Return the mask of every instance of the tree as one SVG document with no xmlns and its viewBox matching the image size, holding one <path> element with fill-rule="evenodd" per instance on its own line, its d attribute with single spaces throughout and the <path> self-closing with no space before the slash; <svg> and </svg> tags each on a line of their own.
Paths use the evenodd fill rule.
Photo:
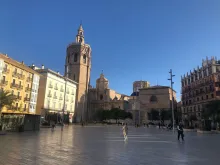
<svg viewBox="0 0 220 165">
<path fill-rule="evenodd" d="M 4 107 L 8 107 L 12 106 L 12 105 L 16 99 L 10 92 L 6 91 L 2 91 L 4 90 L 0 91 L 0 125 L 3 125 L 1 124 L 2 120 L 1 117 L 2 115 L 2 111 Z"/>
<path fill-rule="evenodd" d="M 205 106 L 203 110 L 203 115 L 202 115 L 205 120 L 209 120 L 210 118 L 215 122 L 220 122 L 219 120 L 220 118 L 220 100 L 214 100 L 212 101 L 211 101 L 207 104 Z"/>
</svg>

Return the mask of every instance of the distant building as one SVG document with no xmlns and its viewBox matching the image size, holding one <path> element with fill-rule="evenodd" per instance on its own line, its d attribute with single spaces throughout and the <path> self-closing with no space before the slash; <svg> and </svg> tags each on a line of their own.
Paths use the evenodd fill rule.
<svg viewBox="0 0 220 165">
<path fill-rule="evenodd" d="M 5 54 L 0 54 L 0 89 L 2 90 L 11 92 L 16 98 L 16 100 L 12 106 L 10 107 L 4 107 L 2 111 L 4 118 L 9 118 L 8 122 L 10 123 L 6 123 L 7 127 L 7 129 L 13 129 L 11 124 L 13 123 L 10 120 L 13 120 L 13 118 L 20 118 L 22 122 L 23 120 L 24 122 L 24 130 L 38 130 L 39 128 L 39 116 L 37 115 L 41 115 L 36 111 L 36 106 L 38 95 L 39 82 L 40 78 L 40 74 L 35 71 L 31 69 L 22 62 L 19 62 L 9 57 Z M 26 121 L 27 121 L 30 120 L 29 125 L 27 125 Z"/>
<path fill-rule="evenodd" d="M 65 114 L 69 114 L 69 122 L 72 122 L 75 110 L 75 106 L 76 94 L 77 84 L 75 81 L 71 80 L 68 78 L 66 78 L 58 72 L 53 71 L 49 69 L 45 69 L 43 65 L 42 68 L 38 68 L 33 65 L 30 67 L 33 69 L 41 75 L 39 91 L 37 106 L 37 112 L 39 113 L 43 116 L 47 115 L 47 113 L 52 113 L 57 114 L 57 122 L 60 122 L 58 117 L 61 116 L 63 108 L 64 108 L 64 110 Z M 65 99 L 64 101 L 64 97 L 65 95 Z M 65 104 L 65 109 L 64 107 Z"/>
<path fill-rule="evenodd" d="M 205 104 L 210 101 L 213 100 L 220 99 L 220 61 L 218 61 L 216 57 L 212 57 L 211 59 L 206 58 L 206 60 L 202 60 L 202 65 L 200 68 L 199 66 L 188 73 L 188 72 L 182 76 L 181 77 L 182 93 L 182 97 L 181 99 L 183 108 L 182 109 L 182 114 L 183 119 L 189 119 L 190 116 L 196 116 L 200 121 L 202 114 L 202 110 Z"/>
<path fill-rule="evenodd" d="M 140 90 L 138 89 L 146 88 L 150 87 L 150 83 L 147 81 L 135 81 L 133 84 L 133 92 L 137 92 Z"/>
<path fill-rule="evenodd" d="M 130 97 L 129 101 L 131 109 L 135 114 L 134 113 L 134 117 L 138 117 L 138 119 L 133 118 L 136 122 L 138 121 L 141 123 L 140 124 L 144 122 L 149 122 L 149 116 L 152 109 L 159 111 L 166 110 L 170 110 L 172 107 L 172 91 L 170 87 L 166 86 L 153 86 L 147 88 L 139 89 L 139 92 L 133 92 L 131 96 Z M 173 89 L 174 105 L 174 109 L 176 106 L 176 93 Z"/>
<path fill-rule="evenodd" d="M 89 103 L 90 115 L 88 116 L 92 116 L 93 115 L 91 114 L 100 109 L 107 110 L 109 110 L 113 108 L 118 108 L 123 110 L 127 110 L 128 108 L 128 100 L 129 96 L 124 95 L 117 92 L 116 91 L 109 88 L 109 83 L 108 79 L 105 78 L 103 73 L 101 73 L 100 78 L 99 77 L 96 81 L 96 88 L 89 87 Z"/>
</svg>

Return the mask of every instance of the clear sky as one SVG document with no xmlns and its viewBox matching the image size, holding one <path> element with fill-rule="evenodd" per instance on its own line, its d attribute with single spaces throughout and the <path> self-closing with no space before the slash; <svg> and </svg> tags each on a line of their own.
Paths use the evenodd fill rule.
<svg viewBox="0 0 220 165">
<path fill-rule="evenodd" d="M 92 48 L 92 66 L 91 83 L 95 86 L 95 81 L 103 70 L 106 77 L 110 82 L 110 87 L 121 93 L 128 94 L 132 94 L 132 83 L 136 80 L 147 80 L 153 85 L 170 85 L 168 80 L 169 76 L 169 69 L 172 68 L 175 75 L 174 82 L 175 80 L 174 88 L 177 92 L 178 99 L 180 96 L 180 76 L 201 64 L 202 58 L 213 56 L 219 57 L 220 51 L 220 0 L 110 0 L 36 0 L 2 0 L 0 3 L 0 52 L 6 53 L 13 58 L 20 61 L 24 60 L 27 65 L 34 63 L 38 65 L 44 64 L 44 66 L 63 73 L 67 45 L 75 40 L 76 31 L 82 19 L 86 43 L 90 44 Z"/>
</svg>

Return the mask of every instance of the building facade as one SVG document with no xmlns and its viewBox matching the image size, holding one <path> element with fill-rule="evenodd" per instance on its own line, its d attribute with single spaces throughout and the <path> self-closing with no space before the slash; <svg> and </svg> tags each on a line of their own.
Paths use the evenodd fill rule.
<svg viewBox="0 0 220 165">
<path fill-rule="evenodd" d="M 27 66 L 25 66 L 23 62 L 21 63 L 18 62 L 3 54 L 0 54 L 0 73 L 1 79 L 0 88 L 5 91 L 9 91 L 17 98 L 14 104 L 11 108 L 7 109 L 5 106 L 2 113 L 12 113 L 31 114 L 37 114 L 36 107 L 38 92 L 40 76 L 39 74 L 31 69 Z"/>
<path fill-rule="evenodd" d="M 71 80 L 68 78 L 66 78 L 57 72 L 55 72 L 49 69 L 44 69 L 44 66 L 40 69 L 34 66 L 30 67 L 32 68 L 36 71 L 41 75 L 39 91 L 38 97 L 37 108 L 37 112 L 44 116 L 47 114 L 45 113 L 51 113 L 62 114 L 63 109 L 64 107 L 64 110 L 65 114 L 69 114 L 69 122 L 72 122 L 75 110 L 76 92 L 77 88 L 77 84 L 75 81 Z"/>
<path fill-rule="evenodd" d="M 146 122 L 144 123 L 149 122 L 149 113 L 150 113 L 152 109 L 159 111 L 159 112 L 163 110 L 170 110 L 172 107 L 172 91 L 170 87 L 166 86 L 153 86 L 151 87 L 139 89 L 139 92 L 133 92 L 129 99 L 130 107 L 130 108 L 133 113 L 134 118 L 135 122 L 141 123 Z M 173 89 L 174 105 L 175 108 L 176 106 L 176 93 Z"/>
<path fill-rule="evenodd" d="M 146 88 L 150 87 L 150 83 L 147 81 L 135 81 L 133 84 L 133 92 L 137 92 L 140 90 L 138 89 Z"/>
<path fill-rule="evenodd" d="M 96 81 L 96 87 L 94 88 L 93 89 L 90 85 L 89 91 L 89 95 L 88 100 L 89 98 L 89 105 L 88 119 L 91 120 L 96 111 L 101 109 L 106 110 L 110 110 L 114 108 L 122 109 L 123 110 L 127 110 L 129 107 L 128 101 L 129 97 L 123 94 L 121 94 L 109 88 L 109 82 L 107 78 L 106 79 L 103 73 L 101 73 L 99 78 Z"/>
<path fill-rule="evenodd" d="M 38 96 L 38 92 L 40 76 L 39 73 L 38 73 L 31 69 L 22 62 L 21 63 L 12 59 L 5 54 L 0 54 L 0 89 L 2 90 L 11 92 L 14 95 L 16 99 L 12 106 L 8 108 L 4 107 L 2 111 L 4 118 L 21 118 L 21 124 L 25 124 L 25 130 L 39 129 L 39 123 L 38 118 L 40 114 L 36 112 L 36 105 Z M 12 123 L 10 120 L 6 120 L 10 122 L 5 124 L 6 129 L 11 129 L 12 125 Z M 24 122 L 27 122 L 30 118 L 33 120 L 29 122 L 29 125 Z M 29 117 L 26 115 L 39 115 L 33 117 L 29 116 Z M 34 128 L 30 126 L 30 125 L 34 126 Z M 33 122 L 35 123 L 30 123 Z"/>
<path fill-rule="evenodd" d="M 181 76 L 181 84 L 182 88 L 181 89 L 182 95 L 181 99 L 183 108 L 182 109 L 182 116 L 183 120 L 185 119 L 189 119 L 190 116 L 196 116 L 197 120 L 201 120 L 202 112 L 204 105 L 208 102 L 212 100 L 219 99 L 220 95 L 220 91 L 219 87 L 220 81 L 219 77 L 220 71 L 220 61 L 218 61 L 216 57 L 211 57 L 211 59 L 206 58 L 206 60 L 202 60 L 202 66 L 197 68 L 183 76 Z"/>
<path fill-rule="evenodd" d="M 92 52 L 90 45 L 86 44 L 84 38 L 84 31 L 82 27 L 82 25 L 79 26 L 78 33 L 77 33 L 75 42 L 72 43 L 68 45 L 66 53 L 65 70 L 65 76 L 66 76 L 70 79 L 78 83 L 78 85 L 76 95 L 76 110 L 74 114 L 75 116 L 75 122 L 85 121 L 86 120 L 85 111 L 88 111 L 88 89 L 90 81 L 91 61 L 91 50 Z"/>
</svg>

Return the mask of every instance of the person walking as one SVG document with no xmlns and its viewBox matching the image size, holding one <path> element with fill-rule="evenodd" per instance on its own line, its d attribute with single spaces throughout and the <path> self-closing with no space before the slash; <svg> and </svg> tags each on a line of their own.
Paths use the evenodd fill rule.
<svg viewBox="0 0 220 165">
<path fill-rule="evenodd" d="M 181 135 L 182 141 L 184 141 L 183 125 L 182 124 L 181 121 L 177 127 L 178 133 L 178 141 Z"/>
<path fill-rule="evenodd" d="M 128 128 L 127 123 L 125 123 L 122 129 L 124 137 L 125 142 L 127 139 L 128 141 L 127 133 L 128 135 Z"/>
</svg>

